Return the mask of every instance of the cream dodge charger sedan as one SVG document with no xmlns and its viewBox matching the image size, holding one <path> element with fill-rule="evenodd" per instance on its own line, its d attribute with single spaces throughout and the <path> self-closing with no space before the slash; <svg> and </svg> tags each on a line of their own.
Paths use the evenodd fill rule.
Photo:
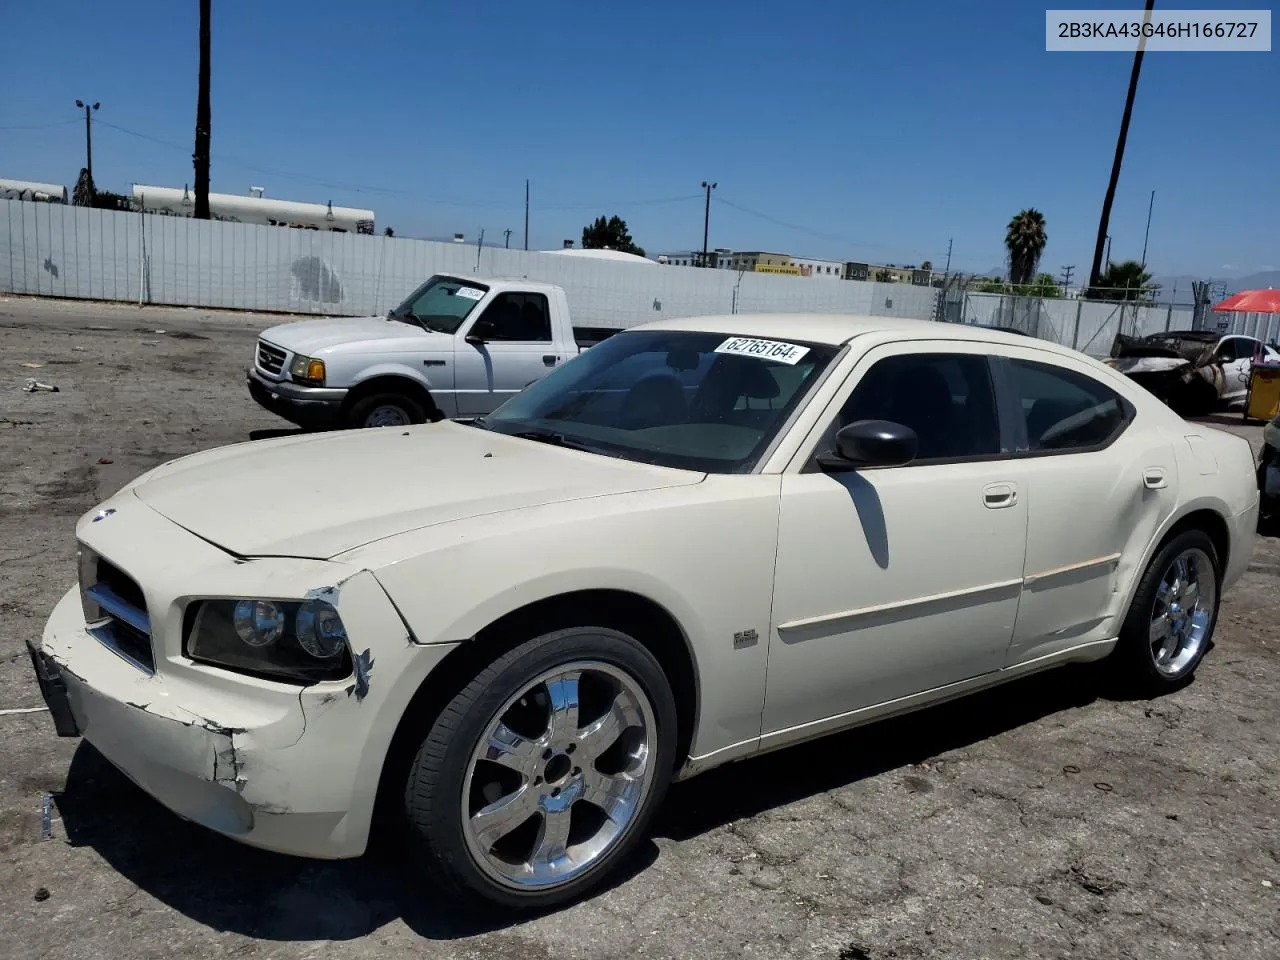
<svg viewBox="0 0 1280 960">
<path fill-rule="evenodd" d="M 172 461 L 143 475 L 78 521 L 79 581 L 58 603 L 31 658 L 60 735 L 82 736 L 143 789 L 180 816 L 251 845 L 315 858 L 357 857 L 376 823 L 398 823 L 430 880 L 457 897 L 510 907 L 549 907 L 594 889 L 642 837 L 672 779 L 1074 661 L 1103 661 L 1114 678 L 1150 694 L 1177 688 L 1209 648 L 1222 595 L 1245 571 L 1255 534 L 1259 495 L 1247 441 L 1185 420 L 1116 370 L 1053 343 L 955 325 L 853 316 L 738 315 L 656 322 L 619 333 L 528 387 L 481 421 L 305 435 L 222 447 Z"/>
</svg>

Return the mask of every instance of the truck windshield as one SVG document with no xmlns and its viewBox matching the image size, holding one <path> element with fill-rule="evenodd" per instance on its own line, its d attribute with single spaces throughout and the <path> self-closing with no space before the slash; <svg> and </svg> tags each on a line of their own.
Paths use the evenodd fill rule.
<svg viewBox="0 0 1280 960">
<path fill-rule="evenodd" d="M 505 402 L 480 425 L 489 430 L 647 463 L 713 473 L 750 473 L 787 418 L 800 403 L 837 352 L 833 346 L 686 331 L 648 330 L 620 333 L 591 348 Z"/>
<path fill-rule="evenodd" d="M 482 284 L 450 277 L 434 275 L 387 315 L 389 319 L 416 324 L 433 331 L 454 334 L 490 288 Z"/>
</svg>

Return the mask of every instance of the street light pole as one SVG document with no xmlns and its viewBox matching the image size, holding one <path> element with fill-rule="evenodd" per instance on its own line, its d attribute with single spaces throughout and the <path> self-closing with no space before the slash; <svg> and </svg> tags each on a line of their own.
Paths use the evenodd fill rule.
<svg viewBox="0 0 1280 960">
<path fill-rule="evenodd" d="M 93 186 L 91 132 L 91 111 L 97 111 L 101 105 L 98 101 L 90 104 L 77 98 L 76 106 L 83 109 L 85 113 L 86 151 L 86 168 L 90 185 Z"/>
<path fill-rule="evenodd" d="M 706 195 L 704 218 L 704 237 L 701 266 L 705 268 L 708 266 L 709 212 L 711 195 L 711 191 L 716 188 L 717 183 L 704 181 L 700 184 L 704 188 Z"/>
</svg>

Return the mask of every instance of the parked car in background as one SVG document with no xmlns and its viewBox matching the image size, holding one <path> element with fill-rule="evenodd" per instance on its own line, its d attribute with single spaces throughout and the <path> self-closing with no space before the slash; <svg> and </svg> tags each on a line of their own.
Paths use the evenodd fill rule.
<svg viewBox="0 0 1280 960">
<path fill-rule="evenodd" d="M 1109 365 L 1133 379 L 1174 408 L 1187 415 L 1206 413 L 1218 407 L 1243 403 L 1247 392 L 1251 365 L 1256 360 L 1279 361 L 1280 353 L 1255 338 L 1241 335 L 1225 335 L 1207 331 L 1173 331 L 1139 338 L 1118 335 L 1113 342 Z"/>
<path fill-rule="evenodd" d="M 595 890 L 643 836 L 670 783 L 729 762 L 1076 661 L 1100 661 L 1118 682 L 1146 696 L 1178 688 L 1211 646 L 1221 598 L 1247 568 L 1259 513 L 1252 454 L 1245 439 L 1183 420 L 1137 384 L 1101 363 L 1049 342 L 957 325 L 872 317 L 739 315 L 656 322 L 622 332 L 563 364 L 470 426 L 447 421 L 406 428 L 299 435 L 202 451 L 143 474 L 76 523 L 81 579 L 54 608 L 32 660 L 60 734 L 82 735 L 145 790 L 180 815 L 247 844 L 307 857 L 360 856 L 374 822 L 401 820 L 418 863 L 444 892 L 510 908 L 547 907 Z"/>
<path fill-rule="evenodd" d="M 1263 443 L 1258 457 L 1257 480 L 1260 495 L 1260 513 L 1266 522 L 1275 522 L 1280 506 L 1280 415 L 1267 422 L 1263 429 Z"/>
<path fill-rule="evenodd" d="M 397 426 L 442 419 L 468 419 L 488 413 L 511 395 L 616 331 L 603 327 L 573 327 L 565 291 L 558 285 L 521 280 L 433 275 L 385 317 L 315 319 L 281 324 L 261 333 L 246 379 L 250 393 L 261 406 L 299 426 L 319 428 Z"/>
</svg>

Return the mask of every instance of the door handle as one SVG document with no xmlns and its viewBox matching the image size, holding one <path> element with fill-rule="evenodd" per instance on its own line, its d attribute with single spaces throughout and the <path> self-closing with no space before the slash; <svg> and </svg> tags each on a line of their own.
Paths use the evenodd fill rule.
<svg viewBox="0 0 1280 960">
<path fill-rule="evenodd" d="M 987 484 L 983 489 L 983 505 L 992 509 L 997 509 L 1015 505 L 1017 501 L 1017 490 L 1014 484 L 1006 482 Z"/>
<path fill-rule="evenodd" d="M 1160 468 L 1146 468 L 1143 473 L 1143 483 L 1146 488 L 1151 489 L 1161 489 L 1166 487 L 1166 480 L 1164 470 Z"/>
<path fill-rule="evenodd" d="M 554 355 L 545 355 L 541 358 L 545 366 L 554 366 L 557 362 L 558 358 Z"/>
</svg>

